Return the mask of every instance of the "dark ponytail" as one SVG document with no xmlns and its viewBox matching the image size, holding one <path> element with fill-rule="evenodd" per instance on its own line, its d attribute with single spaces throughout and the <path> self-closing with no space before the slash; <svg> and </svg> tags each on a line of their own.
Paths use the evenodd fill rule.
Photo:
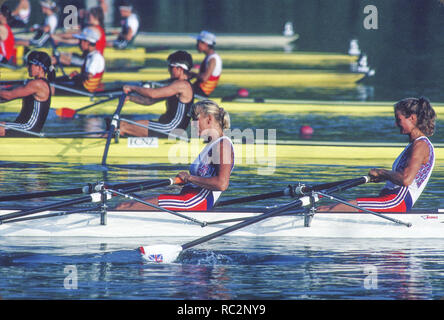
<svg viewBox="0 0 444 320">
<path fill-rule="evenodd" d="M 416 126 L 427 136 L 431 136 L 434 135 L 436 114 L 428 99 L 424 97 L 418 98 L 407 98 L 402 100 L 395 104 L 395 112 L 398 111 L 406 117 L 410 117 L 414 113 L 417 117 L 417 122 Z"/>
</svg>

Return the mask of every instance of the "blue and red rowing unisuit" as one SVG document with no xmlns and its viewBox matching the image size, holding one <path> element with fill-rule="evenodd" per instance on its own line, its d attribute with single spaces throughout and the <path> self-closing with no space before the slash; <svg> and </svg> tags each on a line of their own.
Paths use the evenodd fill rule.
<svg viewBox="0 0 444 320">
<path fill-rule="evenodd" d="M 180 194 L 177 195 L 165 194 L 158 196 L 158 205 L 169 210 L 184 211 L 204 211 L 211 210 L 223 191 L 214 191 L 206 189 L 191 183 L 187 183 L 183 188 Z M 231 140 L 227 137 L 223 136 L 213 142 L 208 144 L 202 151 L 196 159 L 191 165 L 189 170 L 191 175 L 203 177 L 212 177 L 217 175 L 218 166 L 217 161 L 212 161 L 219 158 L 220 143 L 227 143 L 231 148 L 233 156 L 231 171 L 234 166 L 234 148 Z M 212 155 L 216 155 L 214 159 Z"/>
<path fill-rule="evenodd" d="M 398 172 L 405 169 L 412 155 L 413 147 L 413 143 L 418 140 L 422 140 L 426 142 L 429 148 L 429 156 L 428 161 L 424 164 L 422 164 L 413 181 L 409 186 L 400 186 L 388 181 L 378 197 L 366 197 L 356 199 L 358 206 L 370 210 L 377 212 L 407 212 L 412 208 L 424 189 L 431 175 L 435 162 L 434 148 L 428 137 L 422 136 L 409 143 L 395 161 L 391 169 Z"/>
</svg>

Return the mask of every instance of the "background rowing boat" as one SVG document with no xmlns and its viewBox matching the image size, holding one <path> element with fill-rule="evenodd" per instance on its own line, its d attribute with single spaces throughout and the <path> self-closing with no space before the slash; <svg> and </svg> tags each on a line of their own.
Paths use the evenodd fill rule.
<svg viewBox="0 0 444 320">
<path fill-rule="evenodd" d="M 324 141 L 285 141 L 255 140 L 255 142 L 246 144 L 235 143 L 236 164 L 241 165 L 250 165 L 257 168 L 272 173 L 277 165 L 283 162 L 298 162 L 323 161 L 350 160 L 364 164 L 370 164 L 374 160 L 383 160 L 388 164 L 404 149 L 404 144 L 398 143 L 373 143 L 357 142 L 353 143 Z M 0 161 L 38 162 L 71 162 L 85 164 L 99 163 L 105 146 L 105 139 L 101 138 L 1 138 L 2 152 L 0 156 Z M 145 164 L 168 163 L 173 166 L 191 164 L 205 145 L 201 141 L 193 140 L 189 143 L 175 139 L 141 138 L 121 138 L 118 143 L 111 143 L 108 159 L 110 164 Z M 443 144 L 437 144 L 435 151 L 436 161 L 444 160 Z"/>
</svg>

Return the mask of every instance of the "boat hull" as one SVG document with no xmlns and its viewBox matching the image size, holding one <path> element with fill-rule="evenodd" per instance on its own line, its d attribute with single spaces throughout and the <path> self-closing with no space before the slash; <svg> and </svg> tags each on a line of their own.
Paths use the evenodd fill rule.
<svg viewBox="0 0 444 320">
<path fill-rule="evenodd" d="M 256 142 L 247 144 L 234 143 L 237 166 L 253 166 L 261 170 L 261 174 L 273 173 L 276 165 L 290 161 L 294 163 L 300 163 L 330 161 L 335 158 L 342 162 L 351 161 L 362 164 L 368 161 L 375 163 L 389 165 L 404 148 L 404 144 L 378 143 L 357 143 L 318 141 L 280 141 L 256 140 Z M 0 144 L 1 148 L 0 161 L 41 162 L 64 162 L 88 164 L 97 164 L 101 163 L 106 141 L 104 138 L 0 138 Z M 192 140 L 188 142 L 172 139 L 133 137 L 135 138 L 121 138 L 118 143 L 112 142 L 110 146 L 107 160 L 107 164 L 157 164 L 186 165 L 192 163 L 205 145 L 199 140 Z M 435 151 L 436 160 L 444 159 L 443 148 L 436 146 Z"/>
<path fill-rule="evenodd" d="M 49 237 L 53 238 L 72 237 L 83 237 L 101 240 L 105 238 L 177 237 L 201 237 L 217 231 L 237 222 L 232 222 L 211 224 L 203 227 L 197 224 L 163 212 L 141 211 L 126 212 L 122 211 L 108 211 L 106 225 L 100 224 L 101 218 L 99 213 L 79 213 L 63 216 L 11 223 L 0 225 L 0 237 Z M 411 223 L 412 227 L 406 227 L 367 213 L 316 213 L 311 221 L 310 226 L 305 226 L 305 219 L 304 214 L 297 214 L 273 217 L 226 235 L 230 236 L 257 237 L 283 237 L 350 238 L 444 238 L 444 212 L 416 212 L 407 214 L 399 213 L 387 213 L 388 216 L 402 221 Z M 197 212 L 183 213 L 188 216 L 206 222 L 245 218 L 261 214 L 260 212 L 214 212 Z M 11 211 L 0 211 L 3 214 Z"/>
<path fill-rule="evenodd" d="M 211 98 L 217 103 L 230 113 L 241 113 L 245 112 L 257 114 L 274 113 L 289 115 L 311 114 L 334 115 L 346 115 L 352 117 L 359 117 L 380 116 L 393 117 L 393 107 L 395 101 L 366 102 L 348 101 L 323 101 L 272 99 L 268 99 L 265 103 L 257 102 L 253 99 L 243 98 L 239 98 L 234 101 L 224 101 L 220 98 Z M 54 109 L 68 108 L 76 110 L 93 103 L 89 97 L 71 96 L 53 96 L 51 106 Z M 114 113 L 117 105 L 117 99 L 80 111 L 79 114 L 85 115 L 110 115 Z M 143 114 L 147 114 L 147 109 L 135 103 L 128 101 L 122 110 L 121 114 L 126 115 Z M 21 107 L 22 101 L 18 99 L 0 104 L 0 112 L 7 112 L 16 113 Z M 161 101 L 149 107 L 149 114 L 159 115 L 165 112 L 165 102 Z M 433 107 L 439 118 L 444 114 L 444 103 L 434 103 Z M 98 98 L 94 101 L 97 101 L 105 98 Z"/>
<path fill-rule="evenodd" d="M 356 87 L 358 81 L 362 80 L 366 74 L 359 73 L 310 70 L 259 70 L 237 69 L 224 70 L 217 86 L 242 86 L 250 88 L 259 87 L 305 87 L 328 88 L 352 88 Z M 164 68 L 151 68 L 141 72 L 105 72 L 102 78 L 103 83 L 109 83 L 119 81 L 125 82 L 146 81 L 157 81 L 170 78 L 168 70 Z M 1 77 L 4 81 L 20 80 L 28 78 L 28 72 L 26 68 L 15 70 L 2 70 Z M 79 68 L 65 68 L 65 72 L 69 74 L 73 71 L 79 71 Z M 60 72 L 57 76 L 63 76 Z"/>
<path fill-rule="evenodd" d="M 300 37 L 297 33 L 291 36 L 258 34 L 217 34 L 217 49 L 230 49 L 234 48 L 245 49 L 283 49 L 290 45 Z M 184 33 L 164 33 L 140 32 L 134 41 L 134 46 L 138 49 L 166 47 L 181 48 L 186 48 L 188 49 L 196 47 L 196 34 Z M 121 50 L 112 48 L 106 48 L 105 53 L 108 49 L 111 53 L 117 52 L 130 52 L 135 49 L 131 47 L 130 48 Z M 21 34 L 19 38 L 28 39 L 33 38 L 31 32 L 26 34 Z M 109 36 L 106 40 L 111 41 L 117 38 L 117 36 Z M 17 58 L 22 58 L 21 51 Z M 113 29 L 119 32 L 119 29 Z"/>
</svg>

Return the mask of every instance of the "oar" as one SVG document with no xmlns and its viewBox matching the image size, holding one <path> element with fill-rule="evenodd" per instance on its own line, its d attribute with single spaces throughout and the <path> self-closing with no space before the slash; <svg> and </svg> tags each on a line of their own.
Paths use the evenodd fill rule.
<svg viewBox="0 0 444 320">
<path fill-rule="evenodd" d="M 126 98 L 126 94 L 122 94 L 119 99 L 119 102 L 116 110 L 113 116 L 108 134 L 104 152 L 102 159 L 102 166 L 106 166 L 106 162 L 109 150 L 110 143 L 113 136 L 117 127 L 121 111 L 125 102 Z"/>
<path fill-rule="evenodd" d="M 23 133 L 33 136 L 39 137 L 43 137 L 46 136 L 42 133 L 37 133 L 32 131 L 20 129 L 21 128 L 16 128 L 12 126 L 5 124 L 0 123 L 0 127 L 1 126 L 9 130 L 12 130 Z"/>
<path fill-rule="evenodd" d="M 265 211 L 265 213 L 252 217 L 241 222 L 208 235 L 184 244 L 180 246 L 178 245 L 160 245 L 144 246 L 140 247 L 140 251 L 145 258 L 150 261 L 169 263 L 175 261 L 182 251 L 221 236 L 248 226 L 279 214 L 288 210 L 295 209 L 311 204 L 313 198 L 309 196 L 304 196 L 285 205 Z M 350 180 L 344 180 L 341 184 L 339 181 L 336 186 L 326 189 L 325 192 L 329 193 L 341 191 L 369 182 L 370 178 L 367 176 Z"/>
<path fill-rule="evenodd" d="M 56 113 L 59 117 L 64 118 L 72 118 L 78 113 L 82 111 L 93 107 L 110 101 L 118 98 L 118 96 L 114 96 L 107 99 L 101 100 L 89 105 L 82 107 L 78 109 L 64 108 L 60 108 L 56 110 Z"/>
<path fill-rule="evenodd" d="M 69 211 L 60 211 L 52 213 L 37 215 L 38 216 L 33 216 L 7 220 L 0 221 L 0 224 L 4 224 L 20 222 L 34 220 L 49 218 L 54 217 L 58 217 L 70 215 L 72 214 L 85 212 L 85 209 L 80 208 L 75 210 Z M 99 210 L 102 206 L 98 206 L 94 208 L 90 208 L 89 211 Z"/>
<path fill-rule="evenodd" d="M 63 201 L 58 202 L 53 204 L 42 206 L 35 208 L 18 212 L 14 212 L 9 214 L 7 214 L 0 216 L 0 224 L 2 224 L 4 220 L 8 220 L 31 215 L 37 213 L 49 210 L 57 209 L 62 207 L 80 204 L 90 202 L 95 202 L 100 201 L 101 195 L 100 193 L 97 193 L 85 196 L 74 199 Z M 93 201 L 93 195 L 95 196 Z"/>
<path fill-rule="evenodd" d="M 99 183 L 93 184 L 89 183 L 81 187 L 48 191 L 33 192 L 27 193 L 5 195 L 0 197 L 0 202 L 22 200 L 33 199 L 38 198 L 51 197 L 71 195 L 80 194 L 89 194 L 95 192 L 100 191 L 101 184 Z M 105 187 L 114 188 L 126 188 L 131 187 L 149 182 L 154 184 L 155 183 L 161 182 L 164 180 L 151 180 L 147 181 L 141 181 L 125 183 L 113 184 L 104 184 Z"/>
<path fill-rule="evenodd" d="M 14 65 L 13 65 L 6 63 L 0 63 L 0 67 L 6 68 L 12 70 L 16 70 L 21 68 L 21 67 Z"/>
<path fill-rule="evenodd" d="M 55 43 L 54 39 L 51 36 L 49 39 L 49 42 L 53 50 L 53 54 L 56 59 L 56 66 L 61 69 L 63 76 L 67 76 L 66 71 L 65 73 L 64 67 L 60 60 L 60 52 L 59 52 L 56 44 Z"/>
<path fill-rule="evenodd" d="M 202 227 L 206 227 L 207 223 L 182 214 L 178 212 L 173 211 L 151 203 L 145 201 L 135 196 L 131 195 L 127 193 L 120 192 L 116 190 L 111 189 L 107 189 L 110 193 L 114 195 L 118 195 L 143 204 L 145 205 L 156 209 L 179 217 L 195 223 L 201 226 Z M 183 182 L 177 178 L 176 179 L 176 184 L 182 184 Z"/>
<path fill-rule="evenodd" d="M 227 206 L 228 205 L 242 203 L 268 199 L 284 196 L 289 195 L 293 196 L 293 187 L 289 186 L 283 190 L 255 195 L 250 196 L 231 199 L 220 201 L 216 203 L 215 207 Z"/>
<path fill-rule="evenodd" d="M 73 93 L 80 95 L 85 96 L 92 98 L 96 97 L 95 96 L 94 94 L 86 91 L 81 90 L 67 86 L 63 85 L 59 83 L 54 83 L 54 82 L 50 85 L 57 89 L 68 92 Z"/>
<path fill-rule="evenodd" d="M 96 192 L 88 195 L 73 199 L 61 201 L 51 204 L 18 212 L 14 212 L 0 216 L 0 225 L 4 221 L 23 217 L 49 210 L 52 210 L 73 205 L 91 202 L 97 202 L 101 201 L 102 196 L 102 192 Z M 148 181 L 148 182 L 132 186 L 122 189 L 123 192 L 131 192 L 142 191 L 155 188 L 169 186 L 169 185 L 181 183 L 181 180 L 173 179 L 170 178 L 156 182 Z M 111 197 L 111 193 L 107 195 Z"/>
<path fill-rule="evenodd" d="M 171 83 L 171 79 L 166 79 L 168 80 L 156 81 L 149 81 L 145 82 L 140 86 L 145 86 L 149 85 L 150 88 L 160 87 L 164 87 L 170 84 Z M 196 99 L 202 100 L 206 100 L 209 98 L 197 94 L 193 94 Z"/>
<path fill-rule="evenodd" d="M 319 195 L 329 198 L 338 202 L 354 208 L 362 211 L 376 216 L 390 221 L 395 223 L 398 224 L 404 225 L 411 228 L 412 224 L 411 223 L 405 222 L 385 215 L 380 213 L 375 212 L 352 204 L 348 202 L 337 197 L 330 195 L 332 194 L 327 194 L 319 191 Z"/>
<path fill-rule="evenodd" d="M 37 137 L 42 138 L 51 138 L 64 137 L 68 136 L 71 137 L 88 135 L 97 134 L 104 134 L 108 132 L 106 131 L 102 131 L 80 132 L 74 132 L 52 133 L 38 133 L 13 127 L 5 124 L 0 123 L 0 126 L 5 128 L 11 130 L 17 131 L 28 135 Z"/>
<path fill-rule="evenodd" d="M 56 78 L 56 82 L 52 82 L 51 85 L 52 86 L 57 89 L 68 92 L 88 97 L 92 99 L 100 97 L 109 97 L 107 98 L 115 97 L 119 97 L 123 92 L 122 90 L 115 88 L 117 89 L 105 91 L 100 91 L 92 93 L 87 91 L 75 88 L 76 87 L 67 86 L 66 83 L 70 83 L 63 79 L 57 80 Z"/>
<path fill-rule="evenodd" d="M 17 83 L 17 85 L 24 84 L 26 80 L 3 80 L 5 81 L 0 81 L 0 86 L 12 85 L 16 85 Z"/>
<path fill-rule="evenodd" d="M 296 186 L 289 186 L 283 190 L 244 197 L 237 198 L 219 201 L 214 207 L 219 207 L 224 206 L 241 203 L 251 202 L 255 201 L 268 199 L 275 198 L 283 196 L 289 196 L 294 197 L 297 195 L 305 195 L 313 191 L 322 190 L 350 181 L 352 181 L 355 179 L 350 179 L 337 182 L 333 182 L 321 184 L 314 186 L 306 186 L 300 184 Z"/>
<path fill-rule="evenodd" d="M 76 188 L 67 189 L 50 191 L 46 191 L 27 193 L 17 194 L 13 194 L 0 197 L 0 202 L 9 201 L 24 200 L 38 198 L 57 196 L 68 195 L 87 193 L 91 193 L 94 187 L 90 184 L 82 187 Z"/>
<path fill-rule="evenodd" d="M 325 183 L 312 186 L 300 185 L 296 186 L 294 189 L 294 193 L 296 194 L 303 195 L 307 195 L 307 194 L 312 192 L 313 191 L 319 191 L 324 190 L 341 185 L 349 183 L 353 183 L 356 179 L 347 179 L 345 180 L 341 180 L 341 181 Z"/>
</svg>

